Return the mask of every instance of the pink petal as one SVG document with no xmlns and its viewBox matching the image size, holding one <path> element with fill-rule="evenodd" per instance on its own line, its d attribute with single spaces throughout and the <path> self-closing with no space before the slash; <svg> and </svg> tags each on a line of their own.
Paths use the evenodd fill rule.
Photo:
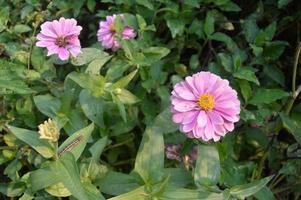
<svg viewBox="0 0 301 200">
<path fill-rule="evenodd" d="M 207 116 L 205 112 L 206 111 L 200 111 L 197 117 L 197 123 L 199 127 L 204 127 L 207 123 Z"/>
<path fill-rule="evenodd" d="M 62 60 L 67 60 L 69 57 L 69 52 L 64 48 L 59 48 L 58 53 L 58 57 Z"/>
</svg>

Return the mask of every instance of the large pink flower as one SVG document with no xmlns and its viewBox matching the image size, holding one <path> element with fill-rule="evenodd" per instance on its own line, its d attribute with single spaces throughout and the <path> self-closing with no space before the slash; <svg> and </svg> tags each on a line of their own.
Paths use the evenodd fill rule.
<svg viewBox="0 0 301 200">
<path fill-rule="evenodd" d="M 50 22 L 46 22 L 41 25 L 41 30 L 37 37 L 38 41 L 35 46 L 42 47 L 46 47 L 48 51 L 48 56 L 56 53 L 61 60 L 66 60 L 69 58 L 70 54 L 75 57 L 81 52 L 81 46 L 78 37 L 83 27 L 77 25 L 77 21 L 74 19 L 66 19 L 62 17 L 58 20 L 60 21 L 56 20 Z"/>
<path fill-rule="evenodd" d="M 122 18 L 122 15 L 115 15 L 114 13 L 114 15 L 106 17 L 106 21 L 100 21 L 99 25 L 99 29 L 97 33 L 98 39 L 98 40 L 104 48 L 109 49 L 113 49 L 111 50 L 115 51 L 122 47 L 121 46 L 117 40 L 116 35 L 117 35 L 115 27 L 115 20 L 117 16 L 121 16 Z M 127 26 L 125 26 L 124 30 L 123 30 L 121 35 L 123 40 L 128 40 L 135 37 L 136 35 L 135 30 Z"/>
<path fill-rule="evenodd" d="M 207 141 L 212 140 L 217 141 L 228 132 L 233 130 L 235 122 L 239 121 L 240 103 L 237 96 L 237 92 L 229 86 L 229 82 L 210 72 L 199 72 L 199 73 L 186 77 L 185 80 L 175 85 L 171 98 L 172 105 L 173 121 L 180 124 L 180 130 L 185 133 L 191 138 L 198 138 Z"/>
</svg>

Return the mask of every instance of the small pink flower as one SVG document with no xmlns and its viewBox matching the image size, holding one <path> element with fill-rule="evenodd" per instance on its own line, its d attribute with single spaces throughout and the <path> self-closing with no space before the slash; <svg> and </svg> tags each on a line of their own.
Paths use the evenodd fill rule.
<svg viewBox="0 0 301 200">
<path fill-rule="evenodd" d="M 83 27 L 77 25 L 77 21 L 74 19 L 66 19 L 62 17 L 58 20 L 60 21 L 56 20 L 49 22 L 49 21 L 42 24 L 40 33 L 37 36 L 38 41 L 35 46 L 42 47 L 46 47 L 48 51 L 47 57 L 56 53 L 61 60 L 66 60 L 69 58 L 70 54 L 75 57 L 81 52 L 81 46 L 78 37 Z"/>
<path fill-rule="evenodd" d="M 116 36 L 117 35 L 115 27 L 115 20 L 117 16 L 121 16 L 122 18 L 122 15 L 115 15 L 114 13 L 114 15 L 106 17 L 106 21 L 100 21 L 99 25 L 99 29 L 97 33 L 98 39 L 98 40 L 104 48 L 109 49 L 113 49 L 111 50 L 115 51 L 122 47 L 121 46 L 118 42 Z M 128 40 L 135 37 L 136 35 L 135 30 L 127 26 L 126 25 L 122 33 L 122 39 L 127 40 Z"/>
<path fill-rule="evenodd" d="M 185 80 L 175 85 L 171 98 L 172 105 L 173 121 L 180 124 L 180 130 L 188 135 L 188 137 L 201 139 L 204 141 L 212 140 L 217 141 L 229 131 L 233 131 L 235 122 L 239 121 L 240 103 L 237 96 L 237 92 L 229 86 L 229 82 L 210 72 L 199 72 L 199 73 L 186 77 Z"/>
</svg>

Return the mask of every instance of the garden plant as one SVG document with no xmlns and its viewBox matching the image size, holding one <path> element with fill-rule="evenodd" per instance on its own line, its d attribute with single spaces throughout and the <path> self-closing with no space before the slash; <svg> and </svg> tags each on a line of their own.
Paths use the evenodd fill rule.
<svg viewBox="0 0 301 200">
<path fill-rule="evenodd" d="M 301 199 L 301 102 L 299 96 L 301 89 L 300 53 L 301 49 L 301 1 L 296 0 L 46 0 L 0 0 L 0 200 L 54 200 L 58 199 L 87 200 L 223 200 L 249 199 L 268 200 L 283 199 L 296 200 Z"/>
</svg>

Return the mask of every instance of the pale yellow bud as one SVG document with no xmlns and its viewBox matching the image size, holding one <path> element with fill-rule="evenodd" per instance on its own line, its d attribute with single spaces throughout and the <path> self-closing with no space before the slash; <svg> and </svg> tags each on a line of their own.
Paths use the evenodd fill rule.
<svg viewBox="0 0 301 200">
<path fill-rule="evenodd" d="M 40 139 L 46 139 L 53 142 L 57 142 L 59 138 L 59 129 L 56 123 L 49 118 L 48 121 L 46 121 L 38 126 L 39 128 Z"/>
</svg>

